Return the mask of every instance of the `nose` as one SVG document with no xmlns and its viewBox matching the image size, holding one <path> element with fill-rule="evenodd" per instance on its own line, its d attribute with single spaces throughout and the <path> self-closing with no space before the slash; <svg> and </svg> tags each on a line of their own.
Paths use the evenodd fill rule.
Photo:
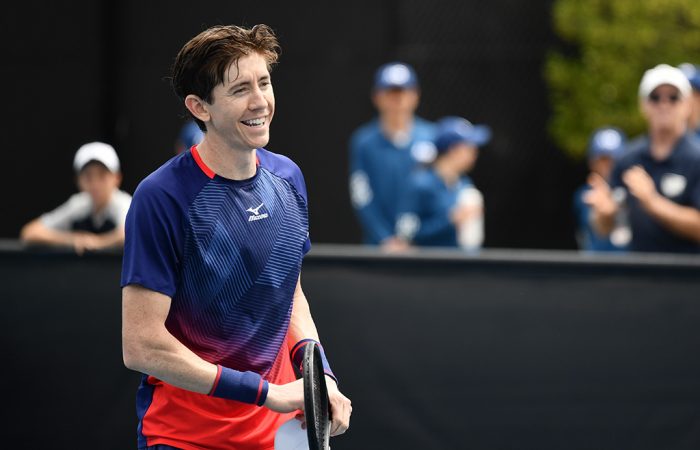
<svg viewBox="0 0 700 450">
<path fill-rule="evenodd" d="M 249 108 L 251 111 L 255 111 L 266 108 L 268 103 L 263 92 L 258 85 L 252 91 L 249 104 Z"/>
</svg>

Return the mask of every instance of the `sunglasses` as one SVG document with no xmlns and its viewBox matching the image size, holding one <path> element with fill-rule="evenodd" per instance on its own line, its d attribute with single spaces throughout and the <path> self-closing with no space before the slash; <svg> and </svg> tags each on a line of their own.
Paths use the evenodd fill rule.
<svg viewBox="0 0 700 450">
<path fill-rule="evenodd" d="M 662 96 L 656 93 L 653 93 L 648 96 L 649 101 L 655 104 L 659 103 L 664 100 L 668 100 L 670 103 L 674 104 L 680 101 L 681 97 L 677 94 L 673 94 L 666 96 Z"/>
</svg>

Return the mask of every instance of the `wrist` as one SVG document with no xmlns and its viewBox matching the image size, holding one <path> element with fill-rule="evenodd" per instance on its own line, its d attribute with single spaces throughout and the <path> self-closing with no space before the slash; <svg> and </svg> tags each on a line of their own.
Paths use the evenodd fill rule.
<svg viewBox="0 0 700 450">
<path fill-rule="evenodd" d="M 331 368 L 322 345 L 318 341 L 308 338 L 299 341 L 293 346 L 290 352 L 290 356 L 295 372 L 300 376 L 302 373 L 304 350 L 307 345 L 312 342 L 316 344 L 320 351 L 325 375 L 331 378 L 338 384 L 337 378 Z"/>
<path fill-rule="evenodd" d="M 659 205 L 665 199 L 657 192 L 652 192 L 643 199 L 640 199 L 640 203 L 643 208 L 649 213 L 653 213 L 657 210 Z"/>
<path fill-rule="evenodd" d="M 258 374 L 249 371 L 243 372 L 217 365 L 217 374 L 211 389 L 208 395 L 260 406 L 264 404 L 268 394 L 269 386 L 268 382 Z"/>
</svg>

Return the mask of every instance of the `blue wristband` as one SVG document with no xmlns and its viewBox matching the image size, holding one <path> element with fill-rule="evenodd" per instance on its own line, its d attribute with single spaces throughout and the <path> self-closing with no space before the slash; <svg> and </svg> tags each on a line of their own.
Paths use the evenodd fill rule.
<svg viewBox="0 0 700 450">
<path fill-rule="evenodd" d="M 250 371 L 242 372 L 217 365 L 217 375 L 209 395 L 215 397 L 223 398 L 260 406 L 264 404 L 267 396 L 269 385 L 259 374 Z"/>
<path fill-rule="evenodd" d="M 324 370 L 324 373 L 334 379 L 337 385 L 338 380 L 331 369 L 323 348 L 320 343 L 312 339 L 302 339 L 293 346 L 290 355 L 295 370 L 298 374 L 302 374 L 302 365 L 305 347 L 310 342 L 316 343 L 320 351 Z"/>
</svg>

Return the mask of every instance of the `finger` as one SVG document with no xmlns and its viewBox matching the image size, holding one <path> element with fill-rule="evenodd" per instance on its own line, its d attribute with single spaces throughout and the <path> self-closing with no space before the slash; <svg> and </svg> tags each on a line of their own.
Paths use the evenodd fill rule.
<svg viewBox="0 0 700 450">
<path fill-rule="evenodd" d="M 335 410 L 340 410 L 338 415 L 337 413 L 333 415 L 333 420 L 331 434 L 332 436 L 336 436 L 344 433 L 348 429 L 349 425 L 349 415 L 350 417 L 349 405 L 345 402 L 341 402 L 339 407 Z"/>
<path fill-rule="evenodd" d="M 298 420 L 301 424 L 300 424 L 302 429 L 306 429 L 306 418 L 304 414 L 302 413 L 297 413 L 299 414 L 295 415 L 294 419 Z"/>
<path fill-rule="evenodd" d="M 346 416 L 347 412 L 344 412 L 342 417 L 333 420 L 332 430 L 331 432 L 331 436 L 335 436 L 343 434 L 347 430 L 349 426 L 349 418 Z"/>
<path fill-rule="evenodd" d="M 592 186 L 594 189 L 599 188 L 603 188 L 603 189 L 608 187 L 607 183 L 604 178 L 600 175 L 594 172 L 590 173 L 587 180 L 588 184 Z"/>
</svg>

